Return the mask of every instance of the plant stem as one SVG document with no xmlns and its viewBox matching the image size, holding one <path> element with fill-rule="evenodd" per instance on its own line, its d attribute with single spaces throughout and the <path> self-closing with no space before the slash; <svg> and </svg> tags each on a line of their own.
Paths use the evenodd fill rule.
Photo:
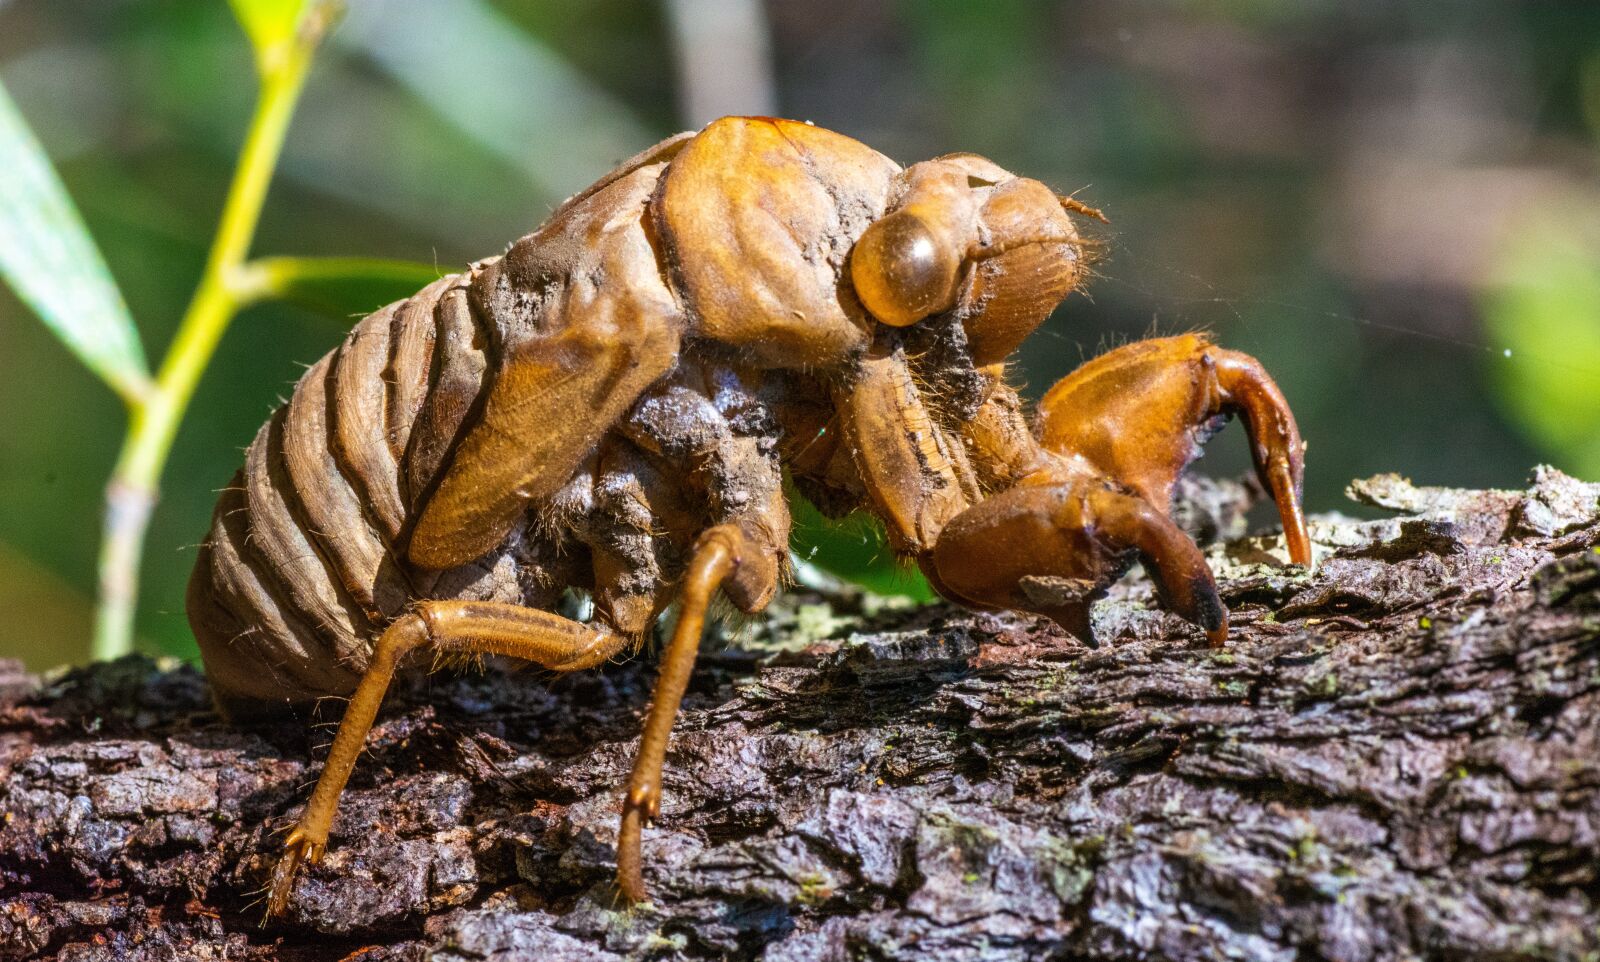
<svg viewBox="0 0 1600 962">
<path fill-rule="evenodd" d="M 234 288 L 249 251 L 270 181 L 321 30 L 305 30 L 262 70 L 260 92 L 210 252 L 195 293 L 157 375 L 154 390 L 130 403 L 130 426 L 109 484 L 98 568 L 99 595 L 91 656 L 102 661 L 132 652 L 139 569 L 148 520 L 158 496 L 159 481 L 180 422 L 198 382 L 228 324 L 245 301 Z"/>
<path fill-rule="evenodd" d="M 353 276 L 379 282 L 391 281 L 404 284 L 430 283 L 442 276 L 438 267 L 418 262 L 389 259 L 329 256 L 272 256 L 254 258 L 240 270 L 235 288 L 239 297 L 254 300 L 292 297 L 297 286 L 323 281 L 348 279 Z"/>
</svg>

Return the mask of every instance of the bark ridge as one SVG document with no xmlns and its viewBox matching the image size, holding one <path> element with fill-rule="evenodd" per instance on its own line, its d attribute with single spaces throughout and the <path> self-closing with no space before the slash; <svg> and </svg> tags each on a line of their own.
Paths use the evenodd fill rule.
<svg viewBox="0 0 1600 962">
<path fill-rule="evenodd" d="M 203 679 L 191 669 L 131 659 L 42 679 L 0 670 L 0 959 L 755 959 L 808 962 L 854 959 L 1596 959 L 1600 939 L 1600 488 L 1541 467 L 1523 492 L 1426 488 L 1386 475 L 1352 484 L 1353 498 L 1400 514 L 1374 522 L 1324 516 L 1312 526 L 1321 562 L 1312 574 L 1276 564 L 1273 538 L 1237 538 L 1209 549 L 1236 631 L 1226 651 L 1206 650 L 1196 629 L 1148 604 L 1149 582 L 1131 577 L 1096 609 L 1097 650 L 1029 618 L 901 607 L 846 592 L 794 594 L 703 660 L 669 753 L 662 821 L 645 836 L 654 904 L 619 911 L 609 891 L 618 806 L 654 670 L 648 659 L 556 681 L 496 674 L 434 679 L 394 695 L 346 796 L 326 860 L 301 881 L 287 921 L 261 930 L 258 896 L 277 851 L 273 834 L 298 810 L 331 732 L 301 723 L 229 730 L 210 711 Z M 1200 498 L 1186 506 L 1197 526 L 1230 529 Z"/>
</svg>

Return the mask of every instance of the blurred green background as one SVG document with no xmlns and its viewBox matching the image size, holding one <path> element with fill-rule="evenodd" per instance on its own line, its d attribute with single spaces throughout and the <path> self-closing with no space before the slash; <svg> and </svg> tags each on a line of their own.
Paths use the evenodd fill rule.
<svg viewBox="0 0 1600 962">
<path fill-rule="evenodd" d="M 1536 461 L 1600 479 L 1600 6 L 1592 3 L 1260 2 L 946 2 L 513 0 L 350 0 L 348 15 L 318 57 L 262 220 L 257 254 L 357 254 L 411 259 L 454 270 L 533 228 L 557 202 L 658 137 L 726 113 L 782 113 L 846 132 L 904 162 L 957 150 L 973 150 L 1104 208 L 1112 220 L 1099 277 L 1025 347 L 1021 367 L 1035 394 L 1103 344 L 1202 327 L 1266 362 L 1292 402 L 1310 446 L 1306 497 L 1315 511 L 1339 507 L 1349 478 L 1392 469 L 1429 483 L 1517 486 Z M 0 77 L 43 142 L 124 290 L 151 358 L 161 357 L 198 276 L 254 95 L 250 50 L 223 0 L 0 0 Z M 37 668 L 85 657 L 103 486 L 124 428 L 122 406 L 7 291 L 0 289 L 0 648 Z M 302 370 L 343 336 L 339 324 L 289 306 L 253 307 L 235 322 L 202 384 L 171 458 L 147 545 L 138 631 L 145 650 L 191 655 L 182 589 L 215 497 L 255 430 Z M 1219 438 L 1204 466 L 1214 473 L 1239 473 L 1248 463 L 1237 433 Z"/>
</svg>

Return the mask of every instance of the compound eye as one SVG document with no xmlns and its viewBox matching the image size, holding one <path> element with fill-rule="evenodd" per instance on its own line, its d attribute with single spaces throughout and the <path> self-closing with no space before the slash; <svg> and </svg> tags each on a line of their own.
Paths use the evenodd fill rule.
<svg viewBox="0 0 1600 962">
<path fill-rule="evenodd" d="M 871 224 L 852 248 L 850 276 L 859 300 L 880 322 L 895 326 L 908 326 L 928 316 L 952 308 L 956 298 L 957 277 L 961 262 L 960 254 L 943 243 L 920 217 L 902 209 Z"/>
</svg>

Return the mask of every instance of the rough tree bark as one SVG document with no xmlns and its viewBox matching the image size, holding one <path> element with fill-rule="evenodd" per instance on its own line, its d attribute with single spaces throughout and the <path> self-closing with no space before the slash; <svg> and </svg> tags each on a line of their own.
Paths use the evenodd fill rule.
<svg viewBox="0 0 1600 962">
<path fill-rule="evenodd" d="M 645 839 L 655 903 L 621 911 L 609 891 L 617 806 L 654 670 L 649 659 L 556 681 L 492 674 L 423 682 L 395 696 L 345 799 L 327 860 L 301 881 L 288 920 L 259 929 L 259 892 L 276 852 L 274 837 L 302 801 L 329 732 L 291 723 L 239 732 L 218 723 L 197 672 L 133 659 L 34 681 L 13 667 L 0 682 L 0 957 L 75 959 L 772 959 L 1596 959 L 1600 950 L 1600 489 L 1541 468 L 1525 493 L 1428 489 L 1385 476 L 1352 485 L 1357 499 L 1406 514 L 1391 520 L 1321 519 L 1313 529 L 1325 556 L 1313 574 L 1277 567 L 1261 538 L 1211 549 L 1236 626 L 1227 650 L 1205 650 L 1195 629 L 1147 605 L 1149 584 L 1132 578 L 1096 611 L 1101 647 L 1093 650 L 1030 618 L 888 608 L 866 599 L 797 593 L 730 647 L 709 647 L 670 750 L 663 820 Z"/>
</svg>

